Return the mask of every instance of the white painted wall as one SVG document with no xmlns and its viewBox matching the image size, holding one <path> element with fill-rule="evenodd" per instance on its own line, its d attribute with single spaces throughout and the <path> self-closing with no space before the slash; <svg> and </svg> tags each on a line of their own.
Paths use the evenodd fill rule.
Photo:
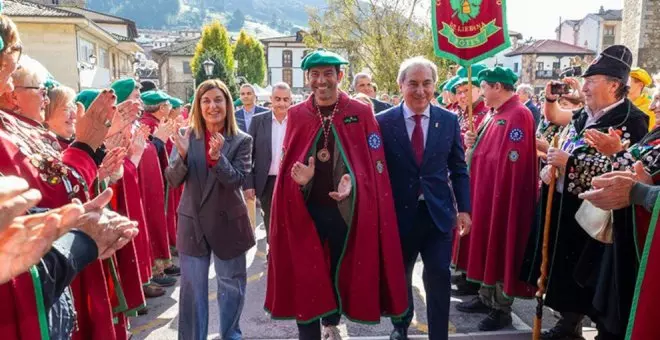
<svg viewBox="0 0 660 340">
<path fill-rule="evenodd" d="M 128 29 L 127 25 L 123 24 L 115 24 L 103 23 L 99 23 L 98 25 L 105 30 L 109 32 L 113 33 L 126 37 L 128 37 Z"/>
<path fill-rule="evenodd" d="M 276 68 L 278 69 L 271 69 L 271 84 L 269 85 L 272 85 L 283 81 L 282 76 L 282 69 Z"/>
<path fill-rule="evenodd" d="M 576 36 L 574 28 L 570 25 L 565 23 L 562 23 L 560 30 L 561 35 L 559 40 L 566 43 L 574 45 L 577 45 Z"/>
<path fill-rule="evenodd" d="M 598 17 L 589 15 L 583 20 L 579 33 L 578 37 L 577 46 L 584 47 L 596 51 L 598 51 L 601 45 L 602 37 L 600 19 L 599 21 Z"/>
<path fill-rule="evenodd" d="M 292 50 L 292 67 L 295 68 L 300 67 L 304 52 L 307 49 L 303 47 L 268 47 L 268 57 L 267 64 L 269 68 L 276 67 L 282 67 L 282 62 L 283 60 L 282 55 L 284 50 Z"/>
<path fill-rule="evenodd" d="M 566 68 L 570 66 L 570 57 L 563 57 L 562 56 L 561 61 L 557 58 L 559 57 L 549 56 L 537 56 L 535 65 L 534 66 L 534 70 L 536 70 L 536 63 L 541 62 L 545 63 L 544 64 L 544 70 L 552 70 L 553 63 L 558 62 L 562 63 L 560 69 L 562 69 Z"/>
<path fill-rule="evenodd" d="M 304 87 L 305 83 L 304 82 L 304 72 L 301 68 L 297 68 L 293 70 L 293 87 Z"/>
<path fill-rule="evenodd" d="M 88 69 L 80 70 L 80 85 L 82 89 L 89 88 L 104 88 L 108 87 L 111 83 L 111 73 L 109 69 L 105 68 L 97 67 L 92 68 L 94 69 Z"/>
</svg>

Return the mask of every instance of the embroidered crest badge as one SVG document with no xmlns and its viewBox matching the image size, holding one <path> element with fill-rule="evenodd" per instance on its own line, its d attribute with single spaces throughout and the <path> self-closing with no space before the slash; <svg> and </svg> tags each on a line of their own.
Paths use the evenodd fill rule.
<svg viewBox="0 0 660 340">
<path fill-rule="evenodd" d="M 376 163 L 376 169 L 379 174 L 382 174 L 384 171 L 384 164 L 381 160 L 377 160 Z"/>
<path fill-rule="evenodd" d="M 511 150 L 509 153 L 508 157 L 511 162 L 516 162 L 519 158 L 519 154 L 517 150 Z"/>
<path fill-rule="evenodd" d="M 522 130 L 518 128 L 515 128 L 511 130 L 509 134 L 509 139 L 513 142 L 519 142 L 523 139 L 524 135 Z"/>
<path fill-rule="evenodd" d="M 371 149 L 375 150 L 379 149 L 382 145 L 382 144 L 381 138 L 378 133 L 374 132 L 372 132 L 368 137 L 368 144 Z"/>
</svg>

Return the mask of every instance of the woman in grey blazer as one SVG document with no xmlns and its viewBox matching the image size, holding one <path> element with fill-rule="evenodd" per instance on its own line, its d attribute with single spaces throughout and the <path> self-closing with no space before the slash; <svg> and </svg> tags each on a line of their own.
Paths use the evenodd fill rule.
<svg viewBox="0 0 660 340">
<path fill-rule="evenodd" d="M 181 278 L 179 309 L 179 339 L 190 340 L 206 339 L 208 328 L 208 277 L 211 255 L 213 256 L 218 288 L 217 296 L 220 313 L 220 333 L 222 340 L 242 339 L 239 322 L 245 299 L 246 281 L 246 251 L 256 244 L 241 189 L 250 170 L 251 163 L 252 138 L 238 129 L 234 114 L 232 98 L 225 84 L 213 78 L 200 84 L 195 95 L 189 128 L 176 134 L 172 139 L 176 147 L 173 151 L 165 175 L 169 184 L 174 187 L 184 184 L 184 189 L 178 209 L 178 223 L 177 246 L 180 256 Z"/>
</svg>

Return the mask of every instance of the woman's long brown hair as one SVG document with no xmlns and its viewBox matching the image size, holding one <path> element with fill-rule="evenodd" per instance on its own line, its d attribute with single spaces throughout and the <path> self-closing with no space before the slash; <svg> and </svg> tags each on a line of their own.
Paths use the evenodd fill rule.
<svg viewBox="0 0 660 340">
<path fill-rule="evenodd" d="M 210 90 L 215 89 L 219 89 L 223 94 L 225 98 L 226 104 L 225 133 L 228 136 L 235 136 L 238 132 L 238 126 L 235 117 L 233 101 L 228 87 L 221 81 L 217 79 L 210 79 L 201 83 L 198 87 L 196 91 L 191 112 L 189 116 L 189 123 L 195 134 L 196 138 L 202 138 L 204 135 L 206 127 L 201 108 L 201 99 L 204 94 Z"/>
</svg>

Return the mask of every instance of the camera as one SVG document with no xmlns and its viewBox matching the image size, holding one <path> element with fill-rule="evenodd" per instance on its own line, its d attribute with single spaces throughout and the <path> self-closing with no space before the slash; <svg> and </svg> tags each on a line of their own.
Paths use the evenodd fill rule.
<svg viewBox="0 0 660 340">
<path fill-rule="evenodd" d="M 551 84 L 551 94 L 556 95 L 564 95 L 569 94 L 571 90 L 568 84 L 556 82 Z"/>
</svg>

